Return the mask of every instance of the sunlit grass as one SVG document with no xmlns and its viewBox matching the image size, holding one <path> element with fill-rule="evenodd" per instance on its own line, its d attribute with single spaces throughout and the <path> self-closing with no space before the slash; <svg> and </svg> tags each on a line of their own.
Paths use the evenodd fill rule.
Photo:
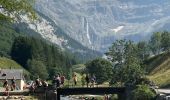
<svg viewBox="0 0 170 100">
<path fill-rule="evenodd" d="M 153 81 L 158 85 L 162 87 L 163 87 L 170 84 L 170 76 L 169 78 L 170 74 L 170 69 L 168 70 L 167 70 L 164 72 L 157 73 L 147 77 L 149 78 L 149 79 Z"/>
<path fill-rule="evenodd" d="M 0 57 L 0 67 L 1 69 L 14 68 L 18 68 L 18 69 L 22 68 L 21 65 L 20 65 L 14 61 L 4 57 Z"/>
</svg>

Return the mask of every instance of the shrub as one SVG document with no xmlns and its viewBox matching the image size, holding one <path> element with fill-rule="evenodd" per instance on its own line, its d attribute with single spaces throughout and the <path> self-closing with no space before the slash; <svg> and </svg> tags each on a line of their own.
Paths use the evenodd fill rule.
<svg viewBox="0 0 170 100">
<path fill-rule="evenodd" d="M 147 85 L 139 85 L 132 91 L 131 96 L 131 100 L 153 100 L 156 95 Z"/>
</svg>

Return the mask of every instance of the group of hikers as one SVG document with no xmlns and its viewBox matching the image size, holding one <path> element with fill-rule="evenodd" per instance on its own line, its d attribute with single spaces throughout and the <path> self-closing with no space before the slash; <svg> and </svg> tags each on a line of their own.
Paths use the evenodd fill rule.
<svg viewBox="0 0 170 100">
<path fill-rule="evenodd" d="M 81 80 L 83 88 L 86 83 L 87 88 L 88 87 L 95 87 L 96 79 L 96 78 L 93 74 L 90 78 L 90 75 L 89 74 L 83 75 L 82 76 Z M 5 94 L 8 95 L 10 90 L 12 91 L 16 90 L 16 86 L 15 77 L 13 77 L 10 81 L 9 83 L 9 80 L 5 79 L 3 86 L 5 89 Z M 65 76 L 63 75 L 58 74 L 54 76 L 52 82 L 52 83 L 56 88 L 63 87 L 65 82 Z M 35 91 L 36 88 L 42 87 L 47 88 L 48 86 L 48 82 L 44 80 L 42 80 L 38 77 L 30 86 L 29 89 L 32 89 L 30 90 Z M 76 73 L 74 73 L 72 77 L 73 79 L 73 85 L 76 86 L 77 86 L 78 80 Z"/>
<path fill-rule="evenodd" d="M 89 74 L 86 74 L 86 76 L 83 75 L 81 80 L 82 82 L 82 86 L 84 87 L 83 81 L 85 80 L 87 88 L 88 87 L 95 87 L 96 79 L 95 75 L 92 75 L 91 78 Z M 90 85 L 90 83 L 91 83 L 91 84 Z"/>
<path fill-rule="evenodd" d="M 95 75 L 92 75 L 91 78 L 89 74 L 85 74 L 87 75 L 82 75 L 81 82 L 83 87 L 84 87 L 85 83 L 87 87 L 95 87 L 96 79 Z M 52 82 L 53 84 L 56 88 L 63 87 L 65 82 L 65 76 L 63 75 L 58 74 L 54 76 Z M 74 73 L 72 77 L 72 84 L 73 86 L 77 86 L 78 80 L 76 73 Z"/>
<path fill-rule="evenodd" d="M 5 80 L 3 84 L 3 86 L 5 89 L 5 95 L 9 96 L 9 91 L 13 91 L 17 89 L 18 89 L 16 85 L 15 77 L 13 77 L 10 81 L 6 79 Z M 34 92 L 35 92 L 35 89 L 41 87 L 47 88 L 48 86 L 48 82 L 44 80 L 42 80 L 39 78 L 37 78 L 31 85 L 30 83 L 30 87 L 28 87 L 30 90 Z M 27 87 L 23 87 L 26 88 L 27 88 Z"/>
<path fill-rule="evenodd" d="M 13 77 L 10 81 L 12 82 L 9 82 L 6 78 L 3 84 L 3 86 L 5 89 L 5 95 L 9 95 L 9 92 L 10 90 L 13 91 L 17 88 L 16 87 L 15 77 Z"/>
<path fill-rule="evenodd" d="M 55 87 L 56 88 L 64 86 L 65 78 L 65 76 L 63 75 L 57 74 L 57 75 L 53 77 L 52 83 Z"/>
<path fill-rule="evenodd" d="M 30 90 L 31 88 L 31 91 L 35 92 L 36 87 L 37 88 L 44 87 L 45 90 L 48 86 L 48 82 L 45 80 L 43 80 L 38 77 L 31 85 L 29 88 Z"/>
</svg>

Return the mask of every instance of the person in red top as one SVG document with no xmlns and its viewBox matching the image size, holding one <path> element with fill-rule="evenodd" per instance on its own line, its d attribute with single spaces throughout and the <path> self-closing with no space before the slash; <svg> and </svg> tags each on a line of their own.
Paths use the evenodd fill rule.
<svg viewBox="0 0 170 100">
<path fill-rule="evenodd" d="M 60 77 L 61 81 L 61 85 L 64 86 L 65 78 L 65 76 L 63 75 Z"/>
</svg>

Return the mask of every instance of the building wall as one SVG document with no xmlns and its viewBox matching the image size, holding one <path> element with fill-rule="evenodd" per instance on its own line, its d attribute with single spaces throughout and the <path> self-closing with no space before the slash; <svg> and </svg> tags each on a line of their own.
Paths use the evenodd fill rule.
<svg viewBox="0 0 170 100">
<path fill-rule="evenodd" d="M 17 89 L 22 90 L 23 90 L 24 84 L 25 84 L 23 80 L 17 79 L 19 80 L 15 80 Z M 3 86 L 3 84 L 5 80 L 6 79 L 2 79 L 1 81 L 0 79 L 0 82 Z M 8 80 L 8 83 L 11 87 L 11 80 Z"/>
<path fill-rule="evenodd" d="M 23 90 L 25 85 L 25 84 L 24 80 L 20 80 L 21 85 L 20 83 L 20 89 Z"/>
</svg>

